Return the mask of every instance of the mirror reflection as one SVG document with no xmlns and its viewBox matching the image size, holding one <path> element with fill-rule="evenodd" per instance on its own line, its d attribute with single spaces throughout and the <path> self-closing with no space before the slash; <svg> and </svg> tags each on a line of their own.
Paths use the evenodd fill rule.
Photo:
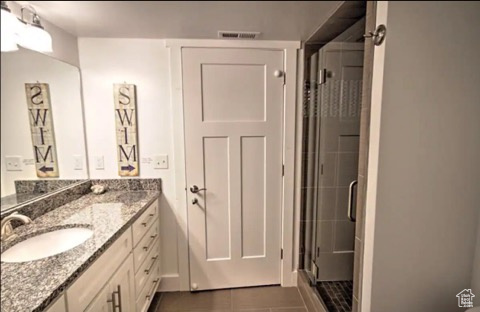
<svg viewBox="0 0 480 312">
<path fill-rule="evenodd" d="M 82 107 L 80 73 L 78 68 L 40 53 L 20 48 L 18 51 L 1 54 L 1 198 L 1 208 L 2 212 L 30 200 L 88 178 Z"/>
</svg>

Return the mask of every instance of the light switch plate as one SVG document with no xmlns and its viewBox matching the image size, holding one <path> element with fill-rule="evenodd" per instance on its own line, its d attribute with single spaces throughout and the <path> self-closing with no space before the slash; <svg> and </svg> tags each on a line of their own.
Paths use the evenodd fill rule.
<svg viewBox="0 0 480 312">
<path fill-rule="evenodd" d="M 156 155 L 154 158 L 154 168 L 157 169 L 168 169 L 168 155 Z"/>
<path fill-rule="evenodd" d="M 95 169 L 99 170 L 103 170 L 104 168 L 104 157 L 102 156 L 96 156 L 95 159 Z"/>
<path fill-rule="evenodd" d="M 74 170 L 82 170 L 83 168 L 83 157 L 80 155 L 74 155 Z"/>
<path fill-rule="evenodd" d="M 22 157 L 20 156 L 6 156 L 5 158 L 6 166 L 6 170 L 9 171 L 21 171 L 23 170 L 22 165 Z"/>
</svg>

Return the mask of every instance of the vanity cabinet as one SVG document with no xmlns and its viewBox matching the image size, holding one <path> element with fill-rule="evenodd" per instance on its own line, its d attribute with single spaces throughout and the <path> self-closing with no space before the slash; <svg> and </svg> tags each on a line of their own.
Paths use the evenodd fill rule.
<svg viewBox="0 0 480 312">
<path fill-rule="evenodd" d="M 98 295 L 84 312 L 95 312 L 126 311 L 135 311 L 134 285 L 133 281 L 134 277 L 133 266 L 133 258 L 131 254 L 128 257 L 111 279 L 109 283 L 105 285 Z"/>
<path fill-rule="evenodd" d="M 64 312 L 66 311 L 65 296 L 62 294 L 60 298 L 59 298 L 48 308 L 47 308 L 46 312 Z"/>
<path fill-rule="evenodd" d="M 110 285 L 105 285 L 105 286 L 85 311 L 86 312 L 110 312 L 113 310 L 109 310 L 110 302 L 111 298 Z"/>
<path fill-rule="evenodd" d="M 158 213 L 158 202 L 156 199 L 134 223 L 131 227 L 126 230 L 66 291 L 68 306 L 68 312 L 125 311 L 132 311 L 141 312 L 147 310 L 159 284 L 161 276 L 160 259 L 160 247 Z"/>
<path fill-rule="evenodd" d="M 158 210 L 157 206 L 148 208 L 145 212 L 142 217 L 137 220 L 132 226 L 132 233 L 134 245 L 133 253 L 135 274 L 136 306 L 136 312 L 143 312 L 147 311 L 152 299 L 161 280 L 160 263 L 160 246 L 159 231 Z"/>
</svg>

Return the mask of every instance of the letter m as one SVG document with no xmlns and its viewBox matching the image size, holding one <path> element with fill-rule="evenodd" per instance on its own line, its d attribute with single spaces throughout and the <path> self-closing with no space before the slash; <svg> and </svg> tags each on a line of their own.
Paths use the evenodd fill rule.
<svg viewBox="0 0 480 312">
<path fill-rule="evenodd" d="M 122 145 L 119 145 L 120 151 L 120 161 L 123 161 L 122 154 L 129 162 L 133 155 L 133 161 L 137 162 L 136 157 L 136 146 L 134 145 L 131 147 L 127 156 L 127 152 L 125 149 L 129 150 L 127 149 L 129 148 L 128 146 L 124 148 Z"/>
<path fill-rule="evenodd" d="M 34 146 L 36 161 L 38 163 L 42 162 L 39 160 L 42 159 L 45 163 L 50 153 L 50 162 L 54 163 L 53 162 L 53 157 L 52 148 L 51 144 L 47 149 L 44 155 L 42 152 L 43 152 L 45 148 L 43 147 Z"/>
</svg>

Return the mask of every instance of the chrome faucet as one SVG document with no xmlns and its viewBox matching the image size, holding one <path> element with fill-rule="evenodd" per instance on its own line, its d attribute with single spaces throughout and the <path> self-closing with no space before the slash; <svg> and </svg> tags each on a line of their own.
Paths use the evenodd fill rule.
<svg viewBox="0 0 480 312">
<path fill-rule="evenodd" d="M 17 212 L 15 212 L 10 215 L 2 219 L 0 226 L 1 234 L 1 239 L 2 241 L 7 239 L 13 235 L 13 228 L 11 224 L 11 221 L 16 220 L 21 221 L 25 224 L 31 223 L 32 221 L 29 217 L 22 215 Z"/>
</svg>

